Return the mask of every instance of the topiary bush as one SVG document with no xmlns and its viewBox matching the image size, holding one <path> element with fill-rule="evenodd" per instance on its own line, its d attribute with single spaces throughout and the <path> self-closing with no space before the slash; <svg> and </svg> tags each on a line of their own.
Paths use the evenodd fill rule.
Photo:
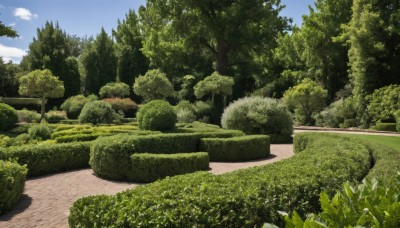
<svg viewBox="0 0 400 228">
<path fill-rule="evenodd" d="M 68 118 L 71 119 L 77 119 L 79 116 L 83 107 L 84 107 L 86 103 L 98 100 L 98 97 L 94 95 L 90 95 L 87 97 L 86 97 L 82 95 L 77 95 L 67 99 L 61 106 L 61 109 L 65 111 Z"/>
<path fill-rule="evenodd" d="M 367 108 L 368 112 L 368 115 L 370 119 L 371 123 L 384 122 L 388 123 L 392 123 L 396 121 L 395 113 L 400 109 L 400 85 L 391 85 L 375 90 L 373 94 L 367 96 L 367 100 L 369 103 Z"/>
<path fill-rule="evenodd" d="M 142 106 L 137 114 L 137 119 L 140 129 L 145 130 L 169 130 L 174 129 L 177 121 L 177 116 L 172 106 L 167 102 L 163 100 L 154 100 Z"/>
<path fill-rule="evenodd" d="M 111 124 L 116 117 L 116 112 L 112 109 L 111 105 L 103 101 L 94 101 L 86 104 L 85 105 L 82 110 L 80 115 L 79 116 L 79 122 L 82 123 L 103 124 Z"/>
<path fill-rule="evenodd" d="M 13 162 L 5 161 L 0 160 L 0 215 L 1 215 L 10 210 L 16 205 L 24 189 L 27 171 L 26 167 Z"/>
<path fill-rule="evenodd" d="M 18 121 L 18 116 L 16 110 L 12 107 L 6 104 L 2 103 L 0 103 L 0 131 L 4 131 L 8 130 L 14 126 Z"/>
<path fill-rule="evenodd" d="M 51 137 L 52 132 L 50 128 L 49 128 L 47 124 L 39 124 L 37 125 L 33 125 L 33 126 L 29 128 L 28 133 L 31 139 L 44 140 L 50 139 Z"/>
<path fill-rule="evenodd" d="M 223 128 L 240 130 L 247 134 L 262 134 L 271 135 L 272 139 L 272 143 L 281 143 L 290 142 L 293 131 L 293 126 L 292 116 L 285 105 L 274 99 L 258 97 L 246 97 L 238 100 L 230 104 L 225 110 L 222 116 L 221 123 Z"/>
</svg>

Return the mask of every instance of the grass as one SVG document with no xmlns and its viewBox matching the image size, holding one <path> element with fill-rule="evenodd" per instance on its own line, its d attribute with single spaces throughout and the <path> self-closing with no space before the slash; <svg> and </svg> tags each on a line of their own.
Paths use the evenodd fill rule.
<svg viewBox="0 0 400 228">
<path fill-rule="evenodd" d="M 396 150 L 400 152 L 400 137 L 392 136 L 371 135 L 366 135 L 350 134 L 346 134 L 346 136 L 362 139 L 368 141 L 372 143 L 381 144 L 391 147 Z"/>
</svg>

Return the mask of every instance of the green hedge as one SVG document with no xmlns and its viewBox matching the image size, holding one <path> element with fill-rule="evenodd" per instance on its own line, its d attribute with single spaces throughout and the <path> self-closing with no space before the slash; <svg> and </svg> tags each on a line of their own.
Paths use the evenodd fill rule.
<svg viewBox="0 0 400 228">
<path fill-rule="evenodd" d="M 262 135 L 252 135 L 250 136 L 245 136 L 229 138 L 205 138 L 201 140 L 200 150 L 209 152 L 210 161 L 245 161 L 263 158 L 269 157 L 270 153 L 270 140 L 268 136 Z"/>
<path fill-rule="evenodd" d="M 399 153 L 389 149 L 384 155 L 381 149 L 372 152 L 375 148 L 344 136 L 317 133 L 319 134 L 296 134 L 295 139 L 296 145 L 301 145 L 301 148 L 295 148 L 298 153 L 293 157 L 269 165 L 241 170 L 226 174 L 218 175 L 202 172 L 169 178 L 157 182 L 120 193 L 114 196 L 93 196 L 85 197 L 75 202 L 70 211 L 69 220 L 70 227 L 105 227 L 109 226 L 124 227 L 235 227 L 250 227 L 259 226 L 266 222 L 283 225 L 277 211 L 296 211 L 303 215 L 310 212 L 316 212 L 320 211 L 319 196 L 322 189 L 328 190 L 329 195 L 333 195 L 343 182 L 350 180 L 360 181 L 369 173 L 375 175 L 387 175 L 388 171 L 382 163 L 393 160 L 399 161 Z M 398 169 L 395 165 L 392 169 Z"/>
<path fill-rule="evenodd" d="M 26 167 L 25 167 L 13 162 L 4 161 L 0 160 L 0 215 L 1 215 L 10 210 L 15 206 L 22 193 L 24 189 L 27 171 Z"/>
<path fill-rule="evenodd" d="M 396 123 L 375 123 L 377 124 L 373 127 L 375 130 L 382 131 L 386 131 L 397 132 L 396 125 Z"/>
<path fill-rule="evenodd" d="M 28 169 L 28 176 L 35 176 L 74 169 L 88 167 L 89 156 L 90 152 L 90 143 L 86 142 L 79 142 L 81 143 L 76 143 L 45 145 L 47 144 L 39 145 L 29 145 L 4 149 L 3 153 L 5 152 L 9 158 L 14 159 L 20 164 L 22 165 L 26 164 Z"/>
<path fill-rule="evenodd" d="M 76 134 L 72 135 L 68 135 L 54 138 L 57 143 L 64 143 L 75 142 L 88 141 L 92 141 L 96 139 L 101 136 L 107 136 L 107 134 Z"/>
<path fill-rule="evenodd" d="M 137 182 L 152 182 L 156 180 L 170 176 L 178 175 L 182 174 L 189 173 L 201 170 L 205 170 L 209 168 L 209 160 L 207 152 L 198 152 L 196 153 L 190 153 L 168 154 L 158 154 L 140 153 L 131 155 L 132 162 L 132 166 L 131 175 L 129 178 L 129 180 Z"/>
</svg>

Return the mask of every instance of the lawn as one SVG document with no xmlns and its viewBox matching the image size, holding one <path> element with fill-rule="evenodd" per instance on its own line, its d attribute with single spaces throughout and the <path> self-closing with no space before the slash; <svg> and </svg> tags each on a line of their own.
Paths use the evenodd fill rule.
<svg viewBox="0 0 400 228">
<path fill-rule="evenodd" d="M 347 136 L 355 138 L 359 138 L 370 142 L 372 143 L 376 143 L 385 145 L 391 147 L 400 152 L 400 137 L 392 136 L 371 135 L 366 135 L 350 134 L 346 134 Z"/>
</svg>

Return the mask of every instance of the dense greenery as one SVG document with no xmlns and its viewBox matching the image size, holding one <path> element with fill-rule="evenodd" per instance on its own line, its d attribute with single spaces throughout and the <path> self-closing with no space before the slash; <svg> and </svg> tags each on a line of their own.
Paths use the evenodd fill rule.
<svg viewBox="0 0 400 228">
<path fill-rule="evenodd" d="M 382 122 L 391 123 L 396 122 L 396 118 L 395 114 L 400 108 L 400 85 L 392 85 L 383 87 L 374 91 L 371 95 L 367 97 L 368 102 L 368 106 L 367 108 L 368 112 L 368 116 L 372 123 Z"/>
<path fill-rule="evenodd" d="M 109 103 L 102 101 L 94 101 L 92 102 L 86 103 L 81 112 L 78 118 L 80 123 L 105 124 L 110 124 L 116 118 L 116 114 Z"/>
<path fill-rule="evenodd" d="M 68 99 L 64 101 L 65 102 L 61 105 L 61 109 L 65 111 L 69 119 L 77 119 L 82 110 L 86 103 L 93 101 L 98 100 L 98 97 L 94 95 L 90 95 L 87 97 L 86 97 L 82 95 L 78 95 L 70 97 Z"/>
<path fill-rule="evenodd" d="M 15 125 L 18 121 L 18 116 L 16 110 L 10 106 L 6 104 L 2 103 L 0 103 L 0 131 L 4 131 L 9 129 Z"/>
<path fill-rule="evenodd" d="M 142 106 L 137 114 L 137 119 L 140 129 L 145 130 L 159 130 L 161 131 L 166 130 L 170 130 L 174 128 L 177 121 L 177 116 L 172 106 L 168 102 L 161 100 L 154 100 Z"/>
<path fill-rule="evenodd" d="M 133 89 L 136 94 L 143 97 L 146 102 L 157 99 L 163 99 L 168 97 L 172 97 L 174 94 L 173 86 L 167 77 L 165 73 L 164 73 L 159 70 L 149 70 L 144 76 L 140 75 L 136 80 L 133 86 Z"/>
<path fill-rule="evenodd" d="M 99 94 L 101 98 L 123 98 L 129 95 L 130 94 L 129 87 L 127 84 L 121 82 L 118 82 L 114 83 L 108 83 L 102 87 L 100 89 Z"/>
<path fill-rule="evenodd" d="M 0 215 L 4 214 L 13 208 L 17 203 L 24 189 L 27 170 L 25 166 L 22 166 L 14 162 L 11 162 L 0 160 Z"/>
</svg>

